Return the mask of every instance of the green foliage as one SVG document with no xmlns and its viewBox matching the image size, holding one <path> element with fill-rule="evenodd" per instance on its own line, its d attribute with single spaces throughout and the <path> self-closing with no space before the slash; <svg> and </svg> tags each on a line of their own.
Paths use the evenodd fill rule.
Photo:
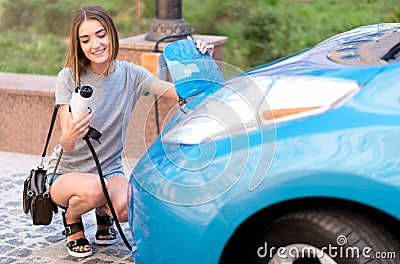
<svg viewBox="0 0 400 264">
<path fill-rule="evenodd" d="M 225 47 L 225 61 L 244 69 L 286 56 L 310 47 L 331 36 L 362 25 L 378 23 L 395 22 L 400 20 L 400 7 L 395 0 L 265 0 L 237 0 L 233 1 L 219 0 L 193 0 L 184 2 L 184 16 L 196 30 L 197 33 L 208 33 L 229 36 L 229 41 Z"/>
<path fill-rule="evenodd" d="M 278 18 L 271 12 L 261 12 L 257 9 L 253 9 L 252 15 L 252 19 L 248 21 L 248 25 L 243 33 L 244 40 L 245 39 L 254 41 L 247 41 L 244 50 L 244 54 L 250 63 L 249 66 L 258 65 L 262 64 L 269 60 L 278 59 L 284 55 L 283 51 L 286 50 L 280 46 L 276 46 L 277 43 L 273 41 L 275 38 L 274 32 L 277 31 L 281 32 L 284 31 L 284 28 L 278 30 L 277 25 Z"/>
<path fill-rule="evenodd" d="M 12 29 L 13 30 L 21 30 L 29 27 L 33 28 L 38 32 L 58 34 L 59 35 L 64 34 L 69 31 L 69 21 L 75 9 L 81 4 L 80 1 L 52 0 L 3 0 L 1 7 L 1 17 L 0 21 L 1 29 L 6 30 Z"/>
<path fill-rule="evenodd" d="M 119 35 L 122 38 L 138 34 L 142 32 L 147 30 L 148 25 L 150 24 L 149 19 L 155 15 L 155 0 L 148 0 L 142 1 L 145 7 L 143 10 L 142 21 L 137 22 L 137 8 L 135 0 L 112 0 L 114 1 L 106 0 L 83 0 L 82 5 L 95 4 L 99 5 L 103 7 L 109 12 L 113 19 L 118 29 Z M 154 4 L 148 4 L 145 2 L 154 2 Z M 149 10 L 150 8 L 153 8 L 150 13 Z"/>
<path fill-rule="evenodd" d="M 400 6 L 397 0 L 183 0 L 182 5 L 183 17 L 196 34 L 225 35 L 230 38 L 224 49 L 225 62 L 244 69 L 274 60 L 308 48 L 333 35 L 362 25 L 400 21 Z M 122 38 L 147 32 L 149 26 L 155 15 L 155 0 L 54 0 L 0 0 L 0 26 L 2 33 L 0 40 L 0 48 L 4 51 L 0 55 L 0 71 L 28 72 L 32 73 L 57 74 L 63 63 L 71 16 L 79 6 L 89 4 L 99 4 L 109 11 L 113 17 Z M 142 9 L 138 9 L 137 2 L 142 2 Z"/>
<path fill-rule="evenodd" d="M 46 35 L 41 35 L 25 30 L 22 35 L 17 32 L 10 31 L 2 33 L 0 40 L 0 46 L 2 50 L 0 54 L 0 70 L 11 72 L 53 75 L 57 74 L 62 67 L 67 46 L 66 42 L 56 36 L 48 34 Z"/>
</svg>

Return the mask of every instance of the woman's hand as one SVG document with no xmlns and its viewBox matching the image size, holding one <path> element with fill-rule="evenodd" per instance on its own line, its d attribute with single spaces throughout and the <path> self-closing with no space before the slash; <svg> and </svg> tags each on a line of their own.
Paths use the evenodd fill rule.
<svg viewBox="0 0 400 264">
<path fill-rule="evenodd" d="M 89 130 L 90 124 L 91 124 L 90 119 L 93 114 L 89 110 L 81 115 L 74 119 L 72 118 L 72 114 L 69 110 L 69 106 L 64 104 L 61 108 L 61 128 L 62 134 L 61 132 L 60 142 L 65 152 L 71 151 L 74 149 L 76 141 L 82 139 L 86 135 Z"/>
<path fill-rule="evenodd" d="M 204 41 L 197 39 L 196 41 L 195 39 L 196 46 L 199 51 L 203 54 L 208 53 L 212 58 L 212 56 L 214 52 L 214 45 L 212 44 L 208 44 Z M 190 36 L 186 37 L 190 40 L 193 40 Z"/>
</svg>

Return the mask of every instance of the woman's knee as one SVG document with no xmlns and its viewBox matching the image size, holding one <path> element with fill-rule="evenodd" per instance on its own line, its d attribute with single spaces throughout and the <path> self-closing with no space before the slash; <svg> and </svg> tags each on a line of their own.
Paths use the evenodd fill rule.
<svg viewBox="0 0 400 264">
<path fill-rule="evenodd" d="M 122 222 L 127 222 L 128 220 L 128 216 L 127 203 L 122 202 L 120 201 L 112 200 L 113 207 L 119 221 Z M 104 208 L 107 213 L 107 214 L 111 215 L 111 211 L 107 202 L 106 203 L 104 207 Z"/>
<path fill-rule="evenodd" d="M 84 199 L 88 202 L 93 204 L 93 208 L 96 208 L 102 206 L 106 201 L 103 191 L 102 187 L 98 181 L 92 180 L 87 184 L 87 188 L 85 188 L 84 195 Z"/>
<path fill-rule="evenodd" d="M 118 218 L 121 222 L 126 222 L 128 219 L 127 202 L 127 198 L 128 182 L 126 178 L 122 176 L 114 176 L 108 180 L 109 186 L 109 193 L 116 211 Z"/>
<path fill-rule="evenodd" d="M 94 189 L 90 190 L 88 197 L 88 200 L 92 202 L 93 204 L 93 208 L 96 208 L 101 206 L 105 204 L 106 202 L 106 200 L 103 192 L 101 188 L 99 189 Z"/>
<path fill-rule="evenodd" d="M 118 212 L 117 213 L 118 220 L 121 222 L 127 222 L 128 220 L 128 211 L 126 206 L 124 207 L 119 208 Z"/>
</svg>

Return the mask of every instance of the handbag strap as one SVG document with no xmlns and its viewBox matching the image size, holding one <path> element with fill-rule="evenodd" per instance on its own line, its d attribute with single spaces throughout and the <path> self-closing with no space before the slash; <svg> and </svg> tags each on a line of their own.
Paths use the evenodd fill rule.
<svg viewBox="0 0 400 264">
<path fill-rule="evenodd" d="M 42 159 L 41 164 L 37 167 L 41 166 L 44 168 L 43 162 L 46 155 L 47 150 L 51 136 L 54 126 L 58 111 L 59 107 L 59 105 L 55 105 L 53 112 L 51 121 L 47 137 L 44 149 L 42 155 Z M 62 146 L 59 154 L 53 171 L 52 176 L 49 182 L 49 186 L 48 191 L 49 191 L 51 187 L 58 167 L 63 153 L 63 151 Z"/>
<path fill-rule="evenodd" d="M 41 156 L 42 158 L 42 160 L 39 166 L 37 167 L 41 166 L 42 168 L 44 167 L 43 163 L 44 159 L 46 156 L 46 154 L 49 143 L 53 129 L 57 115 L 58 109 L 59 109 L 59 105 L 55 105 L 55 107 L 54 107 L 51 121 L 47 137 L 44 149 Z"/>
<path fill-rule="evenodd" d="M 52 176 L 49 182 L 49 189 L 48 187 L 49 191 L 52 185 L 53 181 L 53 180 L 55 176 L 59 163 L 63 154 L 63 150 L 61 147 L 61 149 L 56 162 L 52 175 Z"/>
</svg>

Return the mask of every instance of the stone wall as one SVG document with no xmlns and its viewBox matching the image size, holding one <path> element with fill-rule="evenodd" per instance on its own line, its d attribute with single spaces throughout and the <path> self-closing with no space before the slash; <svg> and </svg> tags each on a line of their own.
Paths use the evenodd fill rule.
<svg viewBox="0 0 400 264">
<path fill-rule="evenodd" d="M 0 72 L 0 151 L 15 152 L 41 155 L 45 142 L 49 126 L 54 105 L 54 92 L 56 81 L 56 76 L 50 76 L 23 74 L 6 73 Z M 55 132 L 51 141 L 51 145 L 54 146 L 59 137 L 59 124 L 57 120 L 54 128 Z"/>
</svg>

